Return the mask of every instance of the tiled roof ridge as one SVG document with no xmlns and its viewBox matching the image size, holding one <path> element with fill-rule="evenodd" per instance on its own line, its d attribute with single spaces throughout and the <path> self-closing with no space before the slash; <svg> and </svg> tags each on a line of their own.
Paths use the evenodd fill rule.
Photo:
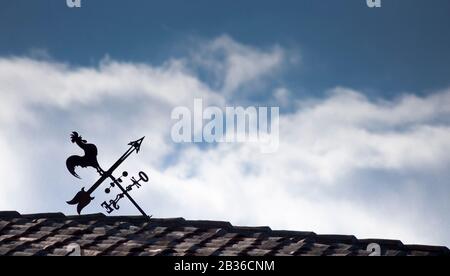
<svg viewBox="0 0 450 276">
<path fill-rule="evenodd" d="M 313 232 L 309 232 L 288 230 L 273 230 L 267 226 L 233 226 L 230 222 L 220 221 L 198 220 L 187 220 L 183 218 L 152 218 L 151 223 L 167 226 L 189 227 L 189 226 L 201 228 L 220 228 L 232 233 L 243 235 L 255 233 L 261 233 L 262 235 L 284 237 L 288 238 L 301 239 L 310 238 L 318 242 L 328 243 L 327 242 L 337 243 L 367 245 L 373 243 L 379 244 L 385 248 L 402 248 L 405 250 L 410 250 L 429 251 L 442 253 L 446 255 L 450 255 L 450 249 L 444 246 L 421 245 L 415 244 L 403 244 L 400 240 L 382 239 L 359 239 L 352 235 L 337 235 L 317 234 Z M 81 221 L 85 220 L 112 221 L 110 222 L 120 221 L 127 222 L 142 223 L 146 221 L 143 216 L 107 216 L 101 213 L 69 216 L 59 212 L 55 213 L 47 213 L 21 214 L 16 211 L 0 211 L 0 219 L 16 219 L 21 218 L 34 220 L 41 219 L 52 219 L 56 220 L 61 219 Z"/>
</svg>

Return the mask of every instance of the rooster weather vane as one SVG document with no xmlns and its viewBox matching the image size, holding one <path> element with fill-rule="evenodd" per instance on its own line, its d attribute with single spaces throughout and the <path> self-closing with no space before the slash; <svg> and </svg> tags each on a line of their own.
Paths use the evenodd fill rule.
<svg viewBox="0 0 450 276">
<path fill-rule="evenodd" d="M 66 164 L 68 171 L 75 177 L 80 178 L 74 168 L 79 167 L 83 168 L 92 167 L 99 173 L 100 177 L 86 192 L 84 187 L 77 193 L 73 199 L 67 202 L 69 205 L 77 205 L 77 209 L 78 215 L 94 198 L 92 196 L 93 192 L 107 179 L 111 180 L 109 187 L 105 189 L 105 193 L 109 194 L 113 188 L 118 187 L 121 192 L 113 199 L 109 200 L 109 202 L 105 201 L 101 204 L 101 207 L 105 208 L 107 213 L 109 214 L 121 207 L 117 203 L 126 196 L 131 202 L 140 212 L 145 218 L 150 219 L 151 217 L 147 215 L 129 194 L 132 189 L 141 187 L 141 182 L 148 182 L 149 179 L 146 173 L 141 171 L 138 175 L 139 178 L 132 177 L 129 185 L 124 188 L 122 185 L 123 181 L 122 178 L 128 177 L 128 172 L 124 171 L 120 178 L 115 178 L 112 173 L 134 152 L 139 153 L 141 145 L 145 137 L 129 143 L 130 148 L 106 171 L 101 168 L 97 160 L 98 151 L 96 145 L 89 143 L 80 136 L 77 132 L 73 132 L 71 136 L 72 143 L 76 143 L 84 152 L 84 156 L 71 156 L 67 159 Z"/>
</svg>

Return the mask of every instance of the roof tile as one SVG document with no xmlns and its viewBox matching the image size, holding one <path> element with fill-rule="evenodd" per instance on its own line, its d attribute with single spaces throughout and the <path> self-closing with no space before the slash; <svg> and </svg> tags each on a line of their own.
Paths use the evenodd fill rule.
<svg viewBox="0 0 450 276">
<path fill-rule="evenodd" d="M 282 231 L 272 230 L 268 227 L 234 227 L 229 222 L 211 221 L 188 221 L 182 218 L 166 219 L 153 219 L 148 223 L 143 217 L 135 216 L 107 217 L 102 214 L 97 214 L 78 216 L 65 216 L 60 213 L 53 213 L 22 215 L 16 212 L 0 212 L 0 255 L 18 255 L 22 256 L 39 255 L 59 256 L 70 254 L 66 249 L 69 244 L 74 243 L 79 244 L 83 255 L 93 256 L 100 255 L 118 255 L 122 256 L 133 255 L 147 256 L 162 255 L 179 256 L 194 255 L 239 256 L 243 255 L 256 256 L 274 255 L 287 256 L 297 255 L 306 256 L 310 255 L 347 256 L 351 255 L 366 256 L 370 254 L 366 249 L 368 244 L 375 243 L 380 245 L 382 255 L 392 256 L 417 255 L 450 255 L 449 249 L 445 247 L 416 245 L 405 245 L 399 241 L 393 240 L 370 239 L 358 240 L 355 236 L 335 235 L 318 235 L 312 232 Z"/>
</svg>

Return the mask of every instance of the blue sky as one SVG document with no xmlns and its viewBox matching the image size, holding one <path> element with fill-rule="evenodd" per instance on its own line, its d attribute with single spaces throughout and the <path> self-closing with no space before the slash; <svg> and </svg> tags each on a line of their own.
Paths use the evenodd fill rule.
<svg viewBox="0 0 450 276">
<path fill-rule="evenodd" d="M 384 1 L 382 9 L 368 9 L 363 0 L 286 1 L 282 4 L 267 0 L 232 2 L 226 1 L 151 1 L 135 0 L 128 3 L 118 0 L 107 0 L 85 1 L 84 8 L 76 10 L 67 9 L 63 0 L 15 1 L 3 0 L 0 12 L 0 30 L 1 34 L 0 55 L 21 55 L 29 52 L 31 48 L 45 49 L 56 59 L 84 65 L 96 63 L 107 54 L 119 60 L 146 62 L 157 64 L 162 62 L 169 56 L 183 54 L 185 43 L 193 37 L 210 38 L 226 33 L 238 41 L 262 47 L 278 43 L 294 49 L 301 48 L 303 61 L 308 67 L 291 68 L 282 81 L 287 82 L 305 93 L 318 93 L 336 85 L 349 86 L 375 94 L 389 96 L 401 92 L 426 93 L 449 86 L 450 38 L 448 34 L 450 3 L 445 0 L 435 0 L 431 3 L 421 0 L 406 0 Z"/>
<path fill-rule="evenodd" d="M 129 141 L 146 135 L 147 139 L 139 156 L 134 156 L 122 168 L 134 173 L 144 169 L 152 180 L 134 195 L 144 208 L 157 217 L 184 217 L 188 219 L 226 220 L 239 225 L 268 225 L 276 229 L 294 229 L 321 233 L 354 234 L 361 238 L 392 238 L 411 243 L 450 244 L 449 198 L 450 194 L 450 51 L 450 3 L 446 0 L 383 0 L 383 8 L 369 9 L 363 0 L 253 1 L 124 1 L 84 0 L 82 9 L 68 9 L 64 0 L 0 0 L 0 175 L 4 176 L 0 198 L 0 210 L 16 210 L 23 213 L 50 212 L 76 213 L 66 202 L 82 187 L 94 182 L 98 176 L 90 170 L 80 170 L 81 181 L 71 177 L 65 169 L 65 158 L 80 151 L 68 139 L 73 130 L 100 147 L 99 161 L 105 167 L 121 155 Z M 280 149 L 274 154 L 263 154 L 252 144 L 220 144 L 204 147 L 188 143 L 180 145 L 171 140 L 171 111 L 178 106 L 192 107 L 194 98 L 202 98 L 206 105 L 280 106 Z M 109 196 L 98 192 L 95 203 L 86 208 L 87 213 L 102 211 L 99 204 Z M 131 205 L 124 203 L 118 214 L 137 214 Z"/>
</svg>

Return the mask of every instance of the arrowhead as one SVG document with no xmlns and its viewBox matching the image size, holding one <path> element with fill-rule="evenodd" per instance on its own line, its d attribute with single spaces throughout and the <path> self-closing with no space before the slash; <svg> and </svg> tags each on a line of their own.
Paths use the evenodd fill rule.
<svg viewBox="0 0 450 276">
<path fill-rule="evenodd" d="M 135 148 L 136 149 L 136 153 L 138 153 L 140 150 L 141 145 L 145 137 L 145 136 L 139 139 L 140 140 L 133 141 L 128 144 L 129 145 Z"/>
</svg>

